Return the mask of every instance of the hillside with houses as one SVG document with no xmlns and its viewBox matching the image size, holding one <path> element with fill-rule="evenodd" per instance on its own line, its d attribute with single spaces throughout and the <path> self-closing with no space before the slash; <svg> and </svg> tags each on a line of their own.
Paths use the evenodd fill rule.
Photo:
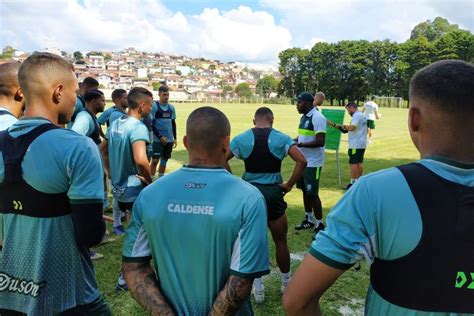
<svg viewBox="0 0 474 316">
<path fill-rule="evenodd" d="M 256 88 L 258 80 L 269 76 L 279 78 L 279 73 L 271 69 L 254 69 L 239 62 L 223 62 L 216 60 L 208 60 L 204 58 L 194 58 L 163 53 L 154 53 L 142 52 L 130 47 L 119 52 L 103 51 L 96 51 L 83 54 L 78 51 L 72 53 L 63 51 L 56 48 L 49 48 L 44 51 L 57 54 L 69 59 L 74 65 L 77 77 L 81 81 L 87 77 L 94 77 L 99 81 L 101 89 L 107 90 L 120 88 L 128 90 L 132 87 L 139 86 L 155 91 L 164 83 L 170 87 L 170 99 L 177 101 L 198 101 L 217 99 L 221 100 L 232 99 L 242 96 L 236 88 L 239 84 L 245 83 L 251 91 L 251 95 L 258 95 Z M 30 55 L 12 48 L 11 59 L 22 61 Z"/>
</svg>

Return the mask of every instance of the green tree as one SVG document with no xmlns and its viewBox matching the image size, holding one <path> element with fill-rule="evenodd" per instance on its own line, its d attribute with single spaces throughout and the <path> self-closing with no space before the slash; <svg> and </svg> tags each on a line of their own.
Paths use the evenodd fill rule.
<svg viewBox="0 0 474 316">
<path fill-rule="evenodd" d="M 279 72 L 284 76 L 280 82 L 278 90 L 280 95 L 285 95 L 288 97 L 293 97 L 307 88 L 308 82 L 308 71 L 306 63 L 307 62 L 306 58 L 310 52 L 306 49 L 295 48 L 291 48 L 280 52 L 279 57 L 280 61 L 279 68 Z"/>
<path fill-rule="evenodd" d="M 267 75 L 257 81 L 256 88 L 256 92 L 260 95 L 266 98 L 268 98 L 271 93 L 273 92 L 277 92 L 278 88 L 278 80 L 272 75 Z"/>
<path fill-rule="evenodd" d="M 441 17 L 437 17 L 432 21 L 428 20 L 419 24 L 415 26 L 411 33 L 410 40 L 415 40 L 421 37 L 427 37 L 428 41 L 432 42 L 440 38 L 444 35 L 452 31 L 459 30 L 459 26 L 455 24 L 450 24 L 447 19 Z"/>
<path fill-rule="evenodd" d="M 152 86 L 153 91 L 158 91 L 161 85 L 162 84 L 158 82 L 154 82 L 153 81 Z"/>
<path fill-rule="evenodd" d="M 104 56 L 104 60 L 106 61 L 110 61 L 112 58 L 111 54 L 108 54 L 108 53 Z"/>
<path fill-rule="evenodd" d="M 10 46 L 5 46 L 2 51 L 2 55 L 1 53 L 0 58 L 9 59 L 13 57 L 14 53 L 17 50 Z"/>
<path fill-rule="evenodd" d="M 235 93 L 240 97 L 250 97 L 252 96 L 252 92 L 250 88 L 248 83 L 244 82 L 239 84 L 238 84 L 235 89 Z"/>
<path fill-rule="evenodd" d="M 83 54 L 79 51 L 76 51 L 73 53 L 74 59 L 76 62 L 80 60 L 83 60 L 84 58 Z"/>
</svg>

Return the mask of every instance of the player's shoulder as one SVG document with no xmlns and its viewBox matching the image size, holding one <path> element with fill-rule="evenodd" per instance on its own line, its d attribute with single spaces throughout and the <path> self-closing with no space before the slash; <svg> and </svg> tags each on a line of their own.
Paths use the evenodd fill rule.
<svg viewBox="0 0 474 316">
<path fill-rule="evenodd" d="M 366 188 L 368 192 L 382 192 L 389 193 L 392 186 L 397 186 L 396 184 L 404 180 L 403 174 L 401 172 L 397 167 L 391 167 L 393 168 L 384 169 L 362 176 L 357 182 Z"/>
<path fill-rule="evenodd" d="M 313 119 L 316 120 L 321 120 L 326 121 L 326 117 L 318 110 L 316 108 L 313 114 Z"/>
<path fill-rule="evenodd" d="M 270 137 L 279 139 L 280 140 L 285 140 L 292 139 L 289 135 L 285 133 L 278 130 L 272 128 L 271 132 L 270 133 Z"/>
</svg>

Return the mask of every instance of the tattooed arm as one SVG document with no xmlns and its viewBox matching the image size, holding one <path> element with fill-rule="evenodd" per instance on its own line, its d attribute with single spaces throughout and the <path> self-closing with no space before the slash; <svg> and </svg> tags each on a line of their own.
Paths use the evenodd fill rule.
<svg viewBox="0 0 474 316">
<path fill-rule="evenodd" d="M 149 262 L 135 263 L 137 262 L 123 262 L 122 267 L 122 271 L 130 292 L 136 301 L 147 310 L 150 315 L 174 315 L 174 314 L 166 299 L 159 289 L 156 275 L 151 267 Z"/>
<path fill-rule="evenodd" d="M 234 275 L 230 275 L 224 287 L 220 292 L 214 301 L 212 309 L 210 315 L 214 316 L 221 315 L 234 315 L 239 309 L 244 302 L 250 294 L 253 282 L 253 278 L 242 278 Z"/>
</svg>

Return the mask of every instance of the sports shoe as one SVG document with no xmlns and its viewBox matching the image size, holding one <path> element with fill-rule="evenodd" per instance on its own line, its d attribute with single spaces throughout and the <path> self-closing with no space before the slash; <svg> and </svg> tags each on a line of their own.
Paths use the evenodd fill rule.
<svg viewBox="0 0 474 316">
<path fill-rule="evenodd" d="M 320 231 L 325 229 L 325 226 L 321 221 L 318 226 L 315 228 L 313 238 L 311 239 L 315 240 L 316 238 L 316 236 Z"/>
<path fill-rule="evenodd" d="M 350 183 L 343 189 L 348 190 L 349 190 L 349 188 L 354 184 Z"/>
<path fill-rule="evenodd" d="M 264 290 L 265 289 L 259 290 L 258 290 L 254 287 L 252 292 L 254 296 L 255 301 L 259 304 L 263 303 L 265 299 Z"/>
<path fill-rule="evenodd" d="M 128 285 L 126 283 L 122 285 L 118 283 L 117 284 L 115 288 L 115 291 L 116 293 L 124 291 L 125 292 L 129 291 L 128 290 Z"/>
<path fill-rule="evenodd" d="M 90 257 L 93 261 L 94 260 L 100 259 L 104 257 L 105 256 L 101 254 L 96 252 L 95 250 L 91 250 L 89 251 L 90 255 Z"/>
<path fill-rule="evenodd" d="M 124 225 L 120 225 L 116 227 L 113 227 L 113 231 L 112 229 L 113 234 L 119 235 L 123 235 L 125 234 L 125 230 L 123 226 Z"/>
<path fill-rule="evenodd" d="M 309 221 L 307 217 L 305 217 L 305 219 L 299 225 L 295 226 L 295 230 L 300 230 L 313 228 L 316 225 L 313 222 Z"/>
</svg>

